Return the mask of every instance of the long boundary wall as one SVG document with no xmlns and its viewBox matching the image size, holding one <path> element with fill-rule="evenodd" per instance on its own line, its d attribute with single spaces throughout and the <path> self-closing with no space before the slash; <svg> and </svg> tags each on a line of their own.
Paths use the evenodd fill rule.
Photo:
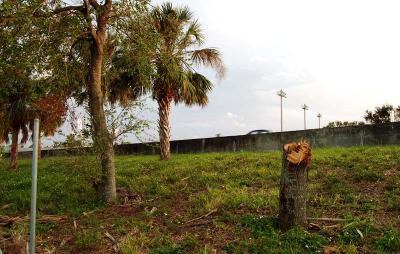
<svg viewBox="0 0 400 254">
<path fill-rule="evenodd" d="M 206 138 L 181 140 L 171 141 L 171 149 L 172 153 L 193 153 L 216 152 L 255 151 L 275 150 L 280 149 L 282 143 L 295 142 L 304 139 L 308 139 L 313 147 L 343 147 L 358 146 L 381 145 L 400 145 L 400 121 L 393 123 L 368 125 L 360 126 L 314 129 L 298 131 L 279 132 L 255 135 L 246 135 Z M 116 146 L 115 150 L 117 154 L 158 154 L 158 143 L 139 143 L 137 144 L 126 144 Z M 90 151 L 90 148 L 86 149 L 51 149 L 42 151 L 42 156 L 53 156 L 79 154 Z M 25 152 L 21 155 L 29 155 L 31 152 Z"/>
</svg>

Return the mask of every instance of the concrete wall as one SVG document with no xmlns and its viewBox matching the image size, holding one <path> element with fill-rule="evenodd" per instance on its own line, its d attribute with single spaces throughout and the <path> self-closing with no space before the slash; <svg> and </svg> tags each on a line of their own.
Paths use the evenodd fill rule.
<svg viewBox="0 0 400 254">
<path fill-rule="evenodd" d="M 400 122 L 395 123 L 381 124 L 360 126 L 332 128 L 313 129 L 300 131 L 279 132 L 255 135 L 245 135 L 183 140 L 171 141 L 171 149 L 172 153 L 192 153 L 215 152 L 255 151 L 275 150 L 280 149 L 282 143 L 296 142 L 304 138 L 310 141 L 312 147 L 344 147 L 355 146 L 378 145 L 400 145 Z M 158 154 L 158 143 L 139 144 L 130 144 L 120 145 L 115 148 L 117 154 Z M 42 156 L 69 155 L 80 154 L 91 151 L 89 149 L 53 149 L 42 151 Z M 21 155 L 30 155 L 30 152 L 25 153 Z"/>
</svg>

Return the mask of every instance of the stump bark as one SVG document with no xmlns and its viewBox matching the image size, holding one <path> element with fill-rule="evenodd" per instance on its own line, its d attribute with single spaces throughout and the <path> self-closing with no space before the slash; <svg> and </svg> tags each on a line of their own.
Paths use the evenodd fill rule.
<svg viewBox="0 0 400 254">
<path fill-rule="evenodd" d="M 306 208 L 308 171 L 311 161 L 311 150 L 309 144 L 304 141 L 297 143 L 285 144 L 283 147 L 282 166 L 282 170 L 280 182 L 280 188 L 279 211 L 278 220 L 280 229 L 285 231 L 296 226 L 304 226 L 307 224 Z"/>
</svg>

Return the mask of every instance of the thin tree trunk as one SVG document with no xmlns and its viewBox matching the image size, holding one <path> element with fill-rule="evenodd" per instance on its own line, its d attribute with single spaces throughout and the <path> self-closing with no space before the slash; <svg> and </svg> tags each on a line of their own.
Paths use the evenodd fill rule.
<svg viewBox="0 0 400 254">
<path fill-rule="evenodd" d="M 18 167 L 18 150 L 19 132 L 19 128 L 18 130 L 14 129 L 12 132 L 12 141 L 10 155 L 10 169 L 16 171 Z"/>
<path fill-rule="evenodd" d="M 167 97 L 168 98 L 163 98 L 159 100 L 158 99 L 159 111 L 159 127 L 160 149 L 160 159 L 162 160 L 166 160 L 170 159 L 170 130 L 169 117 L 171 108 L 171 104 L 172 100 L 171 99 Z"/>
<path fill-rule="evenodd" d="M 286 144 L 283 149 L 282 164 L 282 171 L 280 183 L 280 195 L 279 214 L 278 219 L 280 228 L 285 231 L 296 226 L 305 226 L 307 223 L 306 209 L 307 187 L 308 170 L 311 160 L 311 150 L 307 142 L 303 142 L 298 143 Z"/>
<path fill-rule="evenodd" d="M 101 82 L 103 58 L 104 34 L 98 34 L 96 40 L 93 44 L 91 50 L 91 57 L 90 76 L 88 88 L 89 92 L 89 109 L 91 117 L 94 144 L 93 145 L 97 153 L 101 163 L 102 173 L 102 179 L 100 189 L 102 197 L 106 203 L 110 203 L 114 202 L 116 198 L 115 166 L 114 161 L 114 151 L 112 138 L 107 128 L 106 119 L 104 111 L 104 107 L 103 94 L 101 88 Z"/>
<path fill-rule="evenodd" d="M 42 157 L 41 153 L 42 149 L 40 148 L 42 148 L 41 139 L 41 134 L 39 130 L 38 143 L 38 159 L 39 161 Z"/>
</svg>

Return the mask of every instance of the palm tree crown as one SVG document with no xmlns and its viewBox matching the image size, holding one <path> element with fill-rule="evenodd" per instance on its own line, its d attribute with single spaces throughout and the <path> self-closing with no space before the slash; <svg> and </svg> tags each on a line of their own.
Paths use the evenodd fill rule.
<svg viewBox="0 0 400 254">
<path fill-rule="evenodd" d="M 167 2 L 156 8 L 152 11 L 151 16 L 155 31 L 159 39 L 155 51 L 154 60 L 156 71 L 156 76 L 153 89 L 153 97 L 158 100 L 164 97 L 168 97 L 172 99 L 177 103 L 184 103 L 187 105 L 198 105 L 205 106 L 208 102 L 208 94 L 213 88 L 212 82 L 195 70 L 195 67 L 204 66 L 213 68 L 220 79 L 224 76 L 225 70 L 220 53 L 216 48 L 210 48 L 196 49 L 203 45 L 205 36 L 197 19 L 194 19 L 193 14 L 187 7 L 173 7 L 171 3 Z"/>
</svg>

